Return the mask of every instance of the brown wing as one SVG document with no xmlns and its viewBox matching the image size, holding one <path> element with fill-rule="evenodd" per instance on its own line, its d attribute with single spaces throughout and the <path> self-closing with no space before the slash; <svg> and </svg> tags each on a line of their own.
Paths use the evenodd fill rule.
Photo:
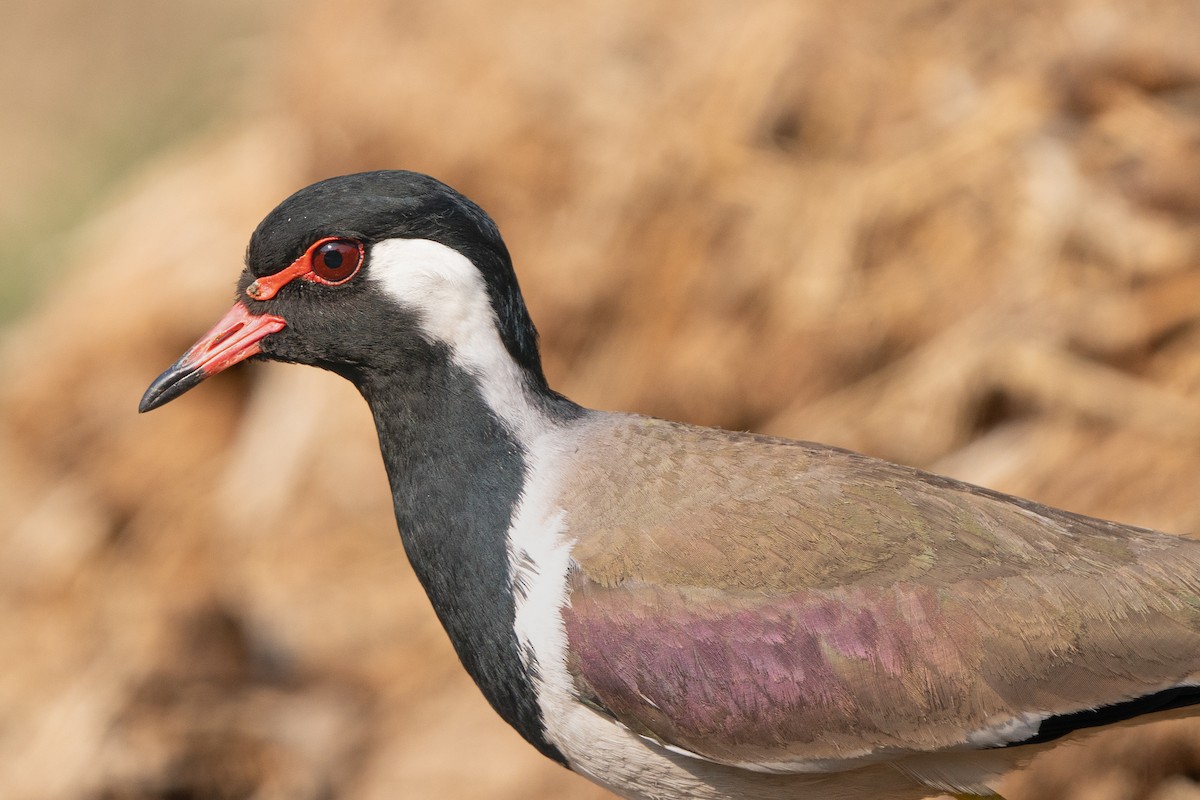
<svg viewBox="0 0 1200 800">
<path fill-rule="evenodd" d="M 592 423 L 582 453 L 595 453 L 568 482 L 569 529 L 577 538 L 565 617 L 573 670 L 581 694 L 639 733 L 719 762 L 787 769 L 836 768 L 860 757 L 1019 742 L 1089 719 L 1064 715 L 1145 697 L 1194 680 L 1200 671 L 1200 543 L 1071 514 L 836 449 L 629 417 L 613 417 Z"/>
</svg>

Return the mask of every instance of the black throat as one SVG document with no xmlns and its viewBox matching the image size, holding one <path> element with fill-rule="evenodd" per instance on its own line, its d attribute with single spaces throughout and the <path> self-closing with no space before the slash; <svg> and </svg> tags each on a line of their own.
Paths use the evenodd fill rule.
<svg viewBox="0 0 1200 800">
<path fill-rule="evenodd" d="M 515 604 L 506 538 L 526 478 L 526 454 L 483 399 L 476 379 L 452 363 L 447 352 L 440 358 L 409 361 L 402 373 L 370 373 L 351 376 L 372 409 L 393 496 L 395 513 L 407 555 L 462 663 L 496 711 L 543 754 L 566 765 L 563 754 L 545 739 L 543 722 L 533 682 L 536 663 L 524 664 L 514 629 Z"/>
</svg>

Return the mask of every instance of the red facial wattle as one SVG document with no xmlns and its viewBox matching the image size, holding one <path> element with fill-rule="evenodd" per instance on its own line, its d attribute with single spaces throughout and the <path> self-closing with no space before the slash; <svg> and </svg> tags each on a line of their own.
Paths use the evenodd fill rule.
<svg viewBox="0 0 1200 800">
<path fill-rule="evenodd" d="M 274 274 L 259 278 L 249 285 L 245 291 L 248 297 L 255 300 L 269 300 L 285 285 L 297 278 L 330 286 L 336 286 L 347 282 L 357 273 L 363 262 L 365 251 L 361 242 L 337 237 L 327 237 L 316 242 L 302 255 L 287 267 Z"/>
</svg>

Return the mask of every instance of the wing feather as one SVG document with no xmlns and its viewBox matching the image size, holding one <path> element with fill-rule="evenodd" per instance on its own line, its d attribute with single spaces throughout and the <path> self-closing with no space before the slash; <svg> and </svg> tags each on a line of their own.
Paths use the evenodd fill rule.
<svg viewBox="0 0 1200 800">
<path fill-rule="evenodd" d="M 684 426 L 636 417 L 616 417 L 595 425 L 582 452 L 596 452 L 569 481 L 570 531 L 576 538 L 564 617 L 576 686 L 584 698 L 643 736 L 720 763 L 772 771 L 818 771 L 911 754 L 1042 741 L 1108 717 L 1080 713 L 1195 684 L 1200 665 L 1200 543 L 1072 514 L 833 448 Z M 604 461 L 625 457 L 620 469 Z"/>
</svg>

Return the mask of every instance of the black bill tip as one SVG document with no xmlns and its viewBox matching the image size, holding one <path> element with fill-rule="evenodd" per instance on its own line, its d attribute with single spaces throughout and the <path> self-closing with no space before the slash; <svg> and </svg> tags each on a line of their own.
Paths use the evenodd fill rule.
<svg viewBox="0 0 1200 800">
<path fill-rule="evenodd" d="M 139 404 L 139 413 L 149 411 L 167 403 L 193 388 L 207 378 L 262 352 L 260 343 L 262 339 L 285 328 L 288 323 L 281 317 L 269 314 L 252 314 L 243 303 L 237 301 L 214 327 L 206 333 L 179 359 L 156 379 L 146 391 Z"/>
<path fill-rule="evenodd" d="M 144 413 L 166 404 L 201 383 L 207 376 L 201 365 L 194 363 L 187 363 L 185 359 L 181 359 L 156 378 L 148 388 L 142 397 L 138 407 L 139 413 Z"/>
</svg>

